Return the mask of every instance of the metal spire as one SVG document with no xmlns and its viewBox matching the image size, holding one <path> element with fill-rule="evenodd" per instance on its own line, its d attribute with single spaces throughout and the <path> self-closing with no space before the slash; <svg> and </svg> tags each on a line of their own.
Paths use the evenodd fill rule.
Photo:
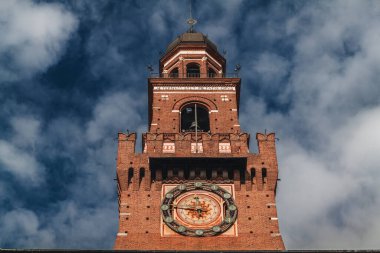
<svg viewBox="0 0 380 253">
<path fill-rule="evenodd" d="M 187 24 L 190 26 L 188 31 L 191 33 L 194 31 L 193 28 L 193 27 L 197 22 L 197 20 L 195 19 L 193 19 L 192 14 L 192 2 L 193 1 L 189 0 L 190 10 L 190 17 L 191 18 L 187 19 Z"/>
</svg>

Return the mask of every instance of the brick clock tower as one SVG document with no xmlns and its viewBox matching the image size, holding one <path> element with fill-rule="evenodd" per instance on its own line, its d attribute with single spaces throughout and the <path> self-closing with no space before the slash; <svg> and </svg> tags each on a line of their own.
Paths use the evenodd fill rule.
<svg viewBox="0 0 380 253">
<path fill-rule="evenodd" d="M 114 248 L 135 250 L 284 250 L 284 245 L 279 230 L 275 199 L 278 172 L 274 134 L 256 134 L 258 153 L 249 153 L 249 134 L 241 131 L 238 118 L 241 79 L 234 75 L 230 77 L 226 74 L 226 60 L 218 51 L 216 46 L 203 34 L 191 30 L 177 37 L 169 46 L 159 62 L 160 73 L 158 77 L 149 77 L 148 88 L 149 131 L 142 135 L 142 153 L 135 153 L 136 133 L 119 133 L 118 138 L 117 176 L 119 208 L 119 227 Z"/>
</svg>

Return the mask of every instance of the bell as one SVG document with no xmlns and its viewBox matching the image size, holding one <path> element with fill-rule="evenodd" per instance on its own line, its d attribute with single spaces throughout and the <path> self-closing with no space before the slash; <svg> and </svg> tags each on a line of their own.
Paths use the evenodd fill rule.
<svg viewBox="0 0 380 253">
<path fill-rule="evenodd" d="M 199 129 L 199 128 L 196 122 L 194 120 L 191 124 L 190 129 L 195 129 L 195 128 Z"/>
</svg>

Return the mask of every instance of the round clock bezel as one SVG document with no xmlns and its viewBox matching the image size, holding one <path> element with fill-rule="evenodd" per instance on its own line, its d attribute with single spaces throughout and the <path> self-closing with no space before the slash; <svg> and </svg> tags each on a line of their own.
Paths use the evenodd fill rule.
<svg viewBox="0 0 380 253">
<path fill-rule="evenodd" d="M 190 183 L 180 184 L 165 194 L 160 207 L 161 212 L 164 223 L 171 229 L 177 233 L 187 236 L 203 237 L 208 236 L 214 236 L 223 233 L 233 226 L 237 218 L 238 210 L 233 198 L 231 194 L 227 191 L 221 187 L 217 185 L 203 182 L 194 182 Z M 198 191 L 200 190 L 206 191 L 215 194 L 221 198 L 222 198 L 224 203 L 222 212 L 224 212 L 225 216 L 223 220 L 218 224 L 206 229 L 194 228 L 188 227 L 173 218 L 173 208 L 172 208 L 174 200 L 183 194 L 188 193 L 192 191 Z"/>
</svg>

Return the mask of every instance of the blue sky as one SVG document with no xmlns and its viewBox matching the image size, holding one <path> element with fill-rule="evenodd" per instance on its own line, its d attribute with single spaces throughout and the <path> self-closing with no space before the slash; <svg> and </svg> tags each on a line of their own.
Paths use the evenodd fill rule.
<svg viewBox="0 0 380 253">
<path fill-rule="evenodd" d="M 117 201 L 115 179 L 116 136 L 118 131 L 135 130 L 140 134 L 147 129 L 147 65 L 152 64 L 157 71 L 159 55 L 173 39 L 187 29 L 188 1 L 95 1 L 91 0 L 53 1 L 7 0 L 0 2 L 0 167 L 0 248 L 111 248 L 117 231 Z M 380 248 L 380 219 L 378 215 L 380 208 L 380 81 L 380 3 L 376 1 L 194 1 L 193 13 L 198 22 L 196 29 L 208 35 L 221 51 L 227 50 L 228 72 L 241 63 L 242 90 L 240 119 L 242 128 L 253 135 L 257 132 L 275 131 L 280 140 L 277 144 L 280 174 L 277 199 L 280 227 L 287 249 L 353 249 Z M 252 137 L 251 150 L 256 152 L 255 141 Z"/>
</svg>

